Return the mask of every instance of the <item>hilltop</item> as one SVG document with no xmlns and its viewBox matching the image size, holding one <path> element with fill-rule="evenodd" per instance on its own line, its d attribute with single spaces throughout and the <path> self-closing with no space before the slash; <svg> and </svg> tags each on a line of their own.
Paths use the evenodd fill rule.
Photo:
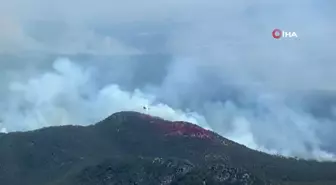
<svg viewBox="0 0 336 185">
<path fill-rule="evenodd" d="M 311 161 L 284 158 L 255 151 L 225 138 L 215 133 L 188 122 L 173 122 L 137 112 L 118 112 L 91 126 L 65 126 L 45 128 L 28 132 L 20 132 L 5 134 L 0 134 L 0 181 L 2 185 L 104 185 L 117 184 L 157 185 L 161 184 L 172 185 L 182 184 L 203 185 L 221 184 L 244 185 L 260 185 L 277 184 L 308 185 L 312 184 L 321 185 L 336 184 L 336 163 Z"/>
</svg>

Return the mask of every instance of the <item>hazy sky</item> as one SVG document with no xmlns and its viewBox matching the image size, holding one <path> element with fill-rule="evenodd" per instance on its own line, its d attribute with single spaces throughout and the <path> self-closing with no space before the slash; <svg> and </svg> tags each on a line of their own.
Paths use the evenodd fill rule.
<svg viewBox="0 0 336 185">
<path fill-rule="evenodd" d="M 124 1 L 104 0 L 70 1 L 14 0 L 10 1 L 0 0 L 0 102 L 0 127 L 9 131 L 34 129 L 50 125 L 73 124 L 92 124 L 116 111 L 125 110 L 140 110 L 144 104 L 151 105 L 151 113 L 170 119 L 192 121 L 252 148 L 289 155 L 319 158 L 332 155 L 327 153 L 336 151 L 332 145 L 336 140 L 332 132 L 336 127 L 335 119 L 336 61 L 336 37 L 336 14 L 333 10 L 336 4 L 333 0 L 320 1 L 316 0 L 294 1 L 254 0 L 211 1 L 201 0 Z M 271 33 L 274 28 L 295 32 L 298 38 L 276 40 L 272 38 Z"/>
</svg>

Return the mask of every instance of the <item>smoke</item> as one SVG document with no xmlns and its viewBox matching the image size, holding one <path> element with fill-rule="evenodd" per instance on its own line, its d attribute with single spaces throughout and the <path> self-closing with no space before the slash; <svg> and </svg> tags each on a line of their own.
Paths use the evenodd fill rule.
<svg viewBox="0 0 336 185">
<path fill-rule="evenodd" d="M 78 124 L 85 125 L 92 124 L 101 120 L 112 113 L 124 110 L 130 110 L 142 112 L 144 106 L 153 104 L 155 97 L 147 95 L 136 89 L 132 92 L 123 91 L 117 84 L 110 84 L 101 88 L 97 88 L 89 70 L 83 69 L 79 66 L 71 62 L 69 59 L 62 58 L 57 60 L 53 63 L 53 71 L 48 72 L 24 82 L 14 82 L 10 83 L 9 90 L 10 96 L 2 110 L 2 119 L 4 127 L 8 131 L 37 129 L 42 127 L 60 125 Z M 181 111 L 175 110 L 168 106 L 163 104 L 157 104 L 151 107 L 151 113 L 172 120 L 184 120 L 192 122 L 197 122 L 197 116 L 187 115 Z"/>
<path fill-rule="evenodd" d="M 150 106 L 148 113 L 171 120 L 183 120 L 193 122 L 254 149 L 278 154 L 323 160 L 333 160 L 336 149 L 333 145 L 336 139 L 332 131 L 336 128 L 336 97 L 335 92 L 336 66 L 335 41 L 336 28 L 334 23 L 336 15 L 329 7 L 334 7 L 335 2 L 311 0 L 298 3 L 287 1 L 240 0 L 231 2 L 195 0 L 191 1 L 161 1 L 145 0 L 140 4 L 133 1 L 118 2 L 105 0 L 81 2 L 77 1 L 50 1 L 32 0 L 27 3 L 21 0 L 6 2 L 0 1 L 4 5 L 0 7 L 0 71 L 0 131 L 5 132 L 35 129 L 48 126 L 73 124 L 88 125 L 94 123 L 115 112 L 123 110 L 133 110 L 143 112 L 142 106 Z M 299 38 L 275 40 L 271 37 L 271 31 L 275 28 L 296 32 Z"/>
</svg>

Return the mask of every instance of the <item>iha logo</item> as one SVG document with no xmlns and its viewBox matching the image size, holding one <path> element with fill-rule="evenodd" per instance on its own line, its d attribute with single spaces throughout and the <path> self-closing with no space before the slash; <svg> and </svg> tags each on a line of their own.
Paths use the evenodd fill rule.
<svg viewBox="0 0 336 185">
<path fill-rule="evenodd" d="M 273 38 L 278 39 L 283 38 L 281 37 L 290 38 L 294 37 L 296 38 L 299 36 L 295 33 L 297 32 L 293 32 L 283 31 L 279 29 L 274 29 L 272 32 L 272 34 Z"/>
</svg>

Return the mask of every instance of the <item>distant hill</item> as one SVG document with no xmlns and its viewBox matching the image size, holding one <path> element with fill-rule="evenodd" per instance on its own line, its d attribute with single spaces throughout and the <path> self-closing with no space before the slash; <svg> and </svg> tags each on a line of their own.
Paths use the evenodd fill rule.
<svg viewBox="0 0 336 185">
<path fill-rule="evenodd" d="M 185 122 L 172 122 L 136 112 L 117 112 L 97 124 L 85 127 L 79 126 L 66 126 L 45 128 L 28 132 L 20 132 L 5 134 L 0 134 L 0 179 L 1 185 L 183 185 L 271 185 L 321 185 L 336 184 L 336 163 L 309 161 L 283 158 L 256 151 L 222 137 L 215 133 L 201 128 L 193 124 Z"/>
</svg>

